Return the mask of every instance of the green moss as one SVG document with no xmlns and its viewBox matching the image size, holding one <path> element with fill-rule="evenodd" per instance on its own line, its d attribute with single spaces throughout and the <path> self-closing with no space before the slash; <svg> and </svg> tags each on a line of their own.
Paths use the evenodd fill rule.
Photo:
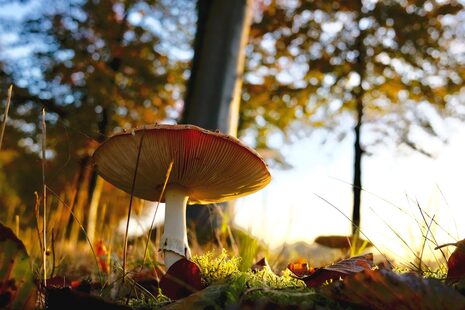
<svg viewBox="0 0 465 310">
<path fill-rule="evenodd" d="M 237 257 L 229 257 L 224 249 L 218 256 L 213 253 L 209 253 L 192 258 L 197 263 L 202 272 L 205 281 L 210 285 L 216 287 L 215 292 L 217 301 L 216 305 L 220 307 L 245 302 L 262 302 L 267 301 L 283 305 L 296 304 L 315 305 L 316 300 L 320 300 L 324 299 L 313 290 L 306 287 L 304 282 L 291 276 L 291 272 L 287 269 L 280 275 L 275 274 L 267 265 L 261 270 L 255 272 L 251 270 L 245 271 L 240 271 L 241 259 Z"/>
<path fill-rule="evenodd" d="M 197 264 L 201 270 L 202 276 L 206 284 L 210 285 L 213 283 L 222 281 L 228 278 L 232 275 L 238 273 L 241 260 L 239 257 L 229 257 L 225 249 L 218 255 L 212 252 L 209 252 L 203 255 L 193 257 L 193 262 Z"/>
</svg>

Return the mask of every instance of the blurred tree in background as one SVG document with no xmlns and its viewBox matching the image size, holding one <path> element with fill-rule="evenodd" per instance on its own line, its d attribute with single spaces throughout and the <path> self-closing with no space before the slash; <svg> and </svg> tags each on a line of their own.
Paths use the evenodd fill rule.
<svg viewBox="0 0 465 310">
<path fill-rule="evenodd" d="M 462 91 L 465 72 L 462 23 L 464 16 L 461 5 L 454 1 L 403 0 L 397 1 L 319 1 L 304 0 L 300 1 L 263 1 L 261 9 L 252 27 L 250 43 L 247 49 L 248 58 L 242 98 L 241 115 L 241 130 L 252 129 L 258 147 L 268 146 L 272 132 L 287 132 L 297 120 L 303 125 L 297 128 L 314 128 L 325 127 L 335 132 L 346 129 L 344 125 L 353 124 L 354 140 L 354 170 L 353 189 L 354 193 L 353 232 L 360 223 L 361 174 L 361 160 L 365 147 L 388 136 L 417 150 L 428 153 L 416 145 L 412 132 L 420 130 L 432 135 L 439 135 L 432 120 L 436 116 L 450 112 L 458 102 L 452 95 Z M 372 142 L 361 138 L 361 131 L 362 124 L 370 130 Z"/>
<path fill-rule="evenodd" d="M 10 54 L 3 56 L 5 60 L 5 73 L 10 79 L 2 79 L 2 89 L 6 89 L 11 81 L 14 85 L 14 93 L 4 148 L 21 154 L 11 160 L 3 163 L 3 169 L 8 178 L 8 182 L 22 201 L 30 206 L 34 198 L 33 191 L 39 191 L 41 182 L 39 150 L 40 128 L 39 112 L 42 106 L 46 107 L 48 128 L 47 137 L 47 183 L 58 192 L 69 191 L 69 205 L 86 205 L 90 202 L 97 179 L 89 160 L 95 146 L 113 132 L 144 124 L 148 124 L 177 118 L 184 86 L 186 65 L 191 53 L 189 40 L 192 36 L 192 15 L 183 16 L 182 11 L 193 6 L 187 1 L 96 1 L 33 1 L 25 3 L 32 7 L 22 20 L 3 19 L 2 27 L 5 32 L 14 30 L 13 23 L 21 30 L 11 35 L 17 39 L 10 42 Z"/>
</svg>

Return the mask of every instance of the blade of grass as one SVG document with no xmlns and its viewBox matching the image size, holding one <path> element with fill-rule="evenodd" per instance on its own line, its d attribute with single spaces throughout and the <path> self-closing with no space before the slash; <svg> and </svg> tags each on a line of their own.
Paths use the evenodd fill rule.
<svg viewBox="0 0 465 310">
<path fill-rule="evenodd" d="M 34 192 L 36 200 L 35 201 L 34 211 L 36 223 L 35 224 L 36 231 L 39 242 L 40 248 L 40 253 L 44 252 L 43 251 L 43 245 L 40 230 L 40 226 L 39 228 L 40 222 L 39 210 L 40 206 L 40 198 L 37 192 Z"/>
<path fill-rule="evenodd" d="M 456 218 L 454 215 L 454 213 L 443 192 L 438 184 L 436 184 L 436 186 L 449 211 L 454 224 L 456 235 L 456 239 L 454 240 L 459 240 L 460 237 L 459 236 L 458 228 Z"/>
<path fill-rule="evenodd" d="M 13 85 L 10 85 L 10 86 L 8 90 L 7 101 L 5 111 L 3 116 L 2 125 L 0 133 L 0 149 L 1 151 L 3 139 L 6 126 L 7 118 L 11 101 L 11 100 Z"/>
<path fill-rule="evenodd" d="M 145 264 L 148 251 L 148 246 L 150 242 L 151 237 L 153 230 L 153 228 L 160 202 L 161 201 L 165 191 L 172 169 L 174 163 L 175 162 L 171 161 L 167 170 L 164 183 L 161 191 L 160 196 L 156 204 L 155 210 L 150 227 L 145 247 L 144 254 L 143 262 L 142 266 Z"/>
<path fill-rule="evenodd" d="M 375 245 L 361 229 L 358 225 L 357 227 L 356 227 L 360 234 L 362 234 L 365 238 L 367 240 L 371 243 L 372 243 L 374 248 L 381 254 L 388 263 L 392 265 L 392 263 L 386 255 Z M 315 193 L 314 194 L 314 195 L 332 207 L 345 217 L 345 218 L 351 222 L 351 224 L 354 224 L 354 222 L 337 207 L 326 199 L 319 195 Z"/>
<path fill-rule="evenodd" d="M 381 200 L 385 202 L 389 205 L 395 208 L 401 212 L 412 218 L 419 224 L 416 218 L 411 214 L 410 214 L 403 209 L 398 206 L 387 199 L 375 193 L 370 191 L 363 188 L 361 188 L 361 191 Z M 432 222 L 440 229 L 445 233 L 455 240 L 458 240 L 458 238 L 454 237 L 442 226 L 435 220 Z M 334 177 L 330 177 L 330 178 L 347 185 L 354 186 L 349 182 L 347 182 L 338 178 Z M 433 218 L 425 211 L 424 210 L 425 215 L 430 219 Z"/>
<path fill-rule="evenodd" d="M 124 283 L 126 273 L 127 255 L 128 239 L 128 235 L 130 219 L 132 209 L 133 199 L 135 187 L 138 168 L 143 142 L 145 136 L 146 130 L 145 132 L 145 128 L 142 132 L 139 144 L 135 167 L 134 172 L 131 188 L 130 198 L 127 216 L 127 220 L 125 234 L 124 238 L 123 259 L 123 276 L 122 280 Z"/>
<path fill-rule="evenodd" d="M 70 211 L 70 213 L 73 218 L 78 224 L 80 228 L 83 232 L 86 239 L 90 247 L 92 253 L 94 257 L 100 279 L 103 284 L 103 276 L 101 273 L 99 264 L 97 256 L 90 239 L 89 238 L 85 229 L 82 224 L 77 217 L 70 206 L 62 199 L 59 196 L 54 190 L 47 186 L 48 191 L 58 199 L 58 201 L 68 208 Z"/>
<path fill-rule="evenodd" d="M 42 111 L 42 157 L 41 161 L 42 165 L 42 175 L 43 197 L 43 255 L 43 282 L 45 288 L 47 285 L 46 281 L 47 271 L 47 267 L 46 263 L 47 263 L 46 257 L 47 247 L 46 233 L 47 227 L 47 190 L 45 174 L 46 149 L 46 123 L 45 119 L 46 115 L 45 108 L 43 108 Z"/>
<path fill-rule="evenodd" d="M 419 201 L 417 199 L 416 204 L 417 206 L 424 222 L 425 224 L 428 228 L 429 231 L 430 229 L 431 224 L 428 227 L 428 224 L 426 218 L 424 214 L 425 213 L 421 206 L 420 205 Z M 433 242 L 435 246 L 438 246 L 437 240 L 433 234 L 431 234 Z M 442 250 L 440 251 L 443 256 L 443 257 L 447 263 L 447 259 L 444 252 Z M 431 223 L 434 221 L 434 215 L 431 219 Z M 428 234 L 428 230 L 426 234 L 427 236 Z M 425 244 L 426 242 L 426 237 L 425 239 Z M 422 251 L 423 253 L 423 248 Z"/>
<path fill-rule="evenodd" d="M 396 230 L 375 211 L 374 210 L 373 208 L 369 206 L 369 209 L 386 225 L 396 236 L 400 241 L 406 245 L 408 249 L 412 252 L 416 259 L 420 259 L 418 255 L 415 252 L 410 246 L 407 242 Z"/>
<path fill-rule="evenodd" d="M 423 263 L 422 261 L 425 247 L 428 239 L 427 240 L 428 235 L 431 231 L 432 219 L 429 223 L 429 224 L 425 222 L 426 226 L 427 224 L 427 229 L 425 234 L 425 238 L 423 239 L 423 243 L 421 249 L 419 257 L 420 257 L 419 266 L 418 266 L 421 272 L 423 270 L 422 267 Z M 431 234 L 433 237 L 434 238 L 433 234 L 431 232 Z M 434 220 L 434 215 L 433 218 Z M 426 264 L 425 265 L 426 267 Z"/>
</svg>

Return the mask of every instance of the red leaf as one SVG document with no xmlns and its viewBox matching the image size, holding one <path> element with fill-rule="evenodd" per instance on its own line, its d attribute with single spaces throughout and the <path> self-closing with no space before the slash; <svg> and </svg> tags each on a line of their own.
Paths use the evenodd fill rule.
<svg viewBox="0 0 465 310">
<path fill-rule="evenodd" d="M 186 297 L 195 292 L 203 289 L 204 287 L 201 278 L 200 268 L 194 263 L 184 258 L 183 258 L 171 266 L 166 273 L 160 280 L 160 287 L 165 295 L 173 300 L 177 300 Z"/>
<path fill-rule="evenodd" d="M 453 283 L 458 282 L 465 278 L 465 239 L 456 243 L 456 248 L 449 258 L 447 263 L 448 267 L 448 272 L 446 282 L 450 284 Z"/>
<path fill-rule="evenodd" d="M 327 281 L 331 280 L 335 280 L 346 277 L 346 276 L 361 272 L 365 270 L 370 270 L 373 265 L 373 254 L 369 253 L 369 254 L 354 257 L 340 261 L 332 265 L 325 267 L 317 269 L 311 274 L 307 276 L 300 278 L 305 282 L 308 287 L 317 287 L 322 285 Z"/>
<path fill-rule="evenodd" d="M 110 269 L 107 263 L 108 257 L 108 251 L 103 241 L 99 241 L 95 243 L 96 253 L 97 258 L 98 256 L 98 261 L 101 269 L 104 273 L 108 274 L 110 271 Z"/>
</svg>

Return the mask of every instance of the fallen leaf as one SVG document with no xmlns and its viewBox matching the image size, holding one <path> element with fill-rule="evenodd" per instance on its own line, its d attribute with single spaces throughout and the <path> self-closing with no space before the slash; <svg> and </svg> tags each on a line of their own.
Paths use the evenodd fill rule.
<svg viewBox="0 0 465 310">
<path fill-rule="evenodd" d="M 135 271 L 130 275 L 132 280 L 136 282 L 139 285 L 143 287 L 153 295 L 155 296 L 158 295 L 159 283 L 160 279 L 163 275 L 163 273 L 157 265 L 155 268 L 147 269 L 143 269 L 139 271 Z"/>
<path fill-rule="evenodd" d="M 307 260 L 306 260 L 302 258 L 298 258 L 297 260 L 292 263 L 288 264 L 288 269 L 293 272 L 296 276 L 300 278 L 301 277 L 307 276 L 311 274 L 315 271 L 314 269 L 309 267 Z"/>
<path fill-rule="evenodd" d="M 195 292 L 202 290 L 205 287 L 201 279 L 201 273 L 199 267 L 194 263 L 184 258 L 173 264 L 163 276 L 160 281 L 160 287 L 164 295 L 168 296 L 171 300 L 177 300 L 188 296 Z"/>
<path fill-rule="evenodd" d="M 260 271 L 261 270 L 266 266 L 270 267 L 265 257 L 264 257 L 257 262 L 251 266 L 251 270 L 254 272 Z"/>
<path fill-rule="evenodd" d="M 446 281 L 446 283 L 451 284 L 458 282 L 465 279 L 465 239 L 456 243 L 456 248 L 449 258 L 447 263 L 448 267 L 448 271 Z"/>
<path fill-rule="evenodd" d="M 62 276 L 53 276 L 55 277 L 48 278 L 47 281 L 47 287 L 53 287 L 60 288 L 67 287 L 71 287 L 73 281 L 70 281 L 70 279 Z"/>
<path fill-rule="evenodd" d="M 320 286 L 326 282 L 330 280 L 335 280 L 346 277 L 346 276 L 361 272 L 365 270 L 370 270 L 373 266 L 373 254 L 369 253 L 361 256 L 357 256 L 347 259 L 342 260 L 336 263 L 326 267 L 316 269 L 310 274 L 299 278 L 306 283 L 307 287 L 316 287 Z"/>
<path fill-rule="evenodd" d="M 327 286 L 321 288 L 320 292 L 325 296 L 339 301 L 346 302 L 365 309 L 381 310 L 392 309 L 398 309 L 413 310 L 420 309 L 431 310 L 436 309 L 465 310 L 465 297 L 459 294 L 458 292 L 435 279 L 428 279 L 420 278 L 414 274 L 398 274 L 388 270 L 383 269 L 373 271 L 368 269 L 361 272 L 348 276 L 342 281 L 337 281 Z"/>
<path fill-rule="evenodd" d="M 67 308 L 74 309 L 84 309 L 115 310 L 128 310 L 132 309 L 131 307 L 106 300 L 100 297 L 91 295 L 91 294 L 75 290 L 68 287 L 59 288 L 55 287 L 47 288 L 46 301 L 46 309 L 63 309 Z"/>
<path fill-rule="evenodd" d="M 26 250 L 24 245 L 10 229 L 1 224 L 0 225 L 0 309 L 31 309 L 35 308 L 35 302 L 37 290 L 33 280 L 32 267 Z"/>
</svg>

